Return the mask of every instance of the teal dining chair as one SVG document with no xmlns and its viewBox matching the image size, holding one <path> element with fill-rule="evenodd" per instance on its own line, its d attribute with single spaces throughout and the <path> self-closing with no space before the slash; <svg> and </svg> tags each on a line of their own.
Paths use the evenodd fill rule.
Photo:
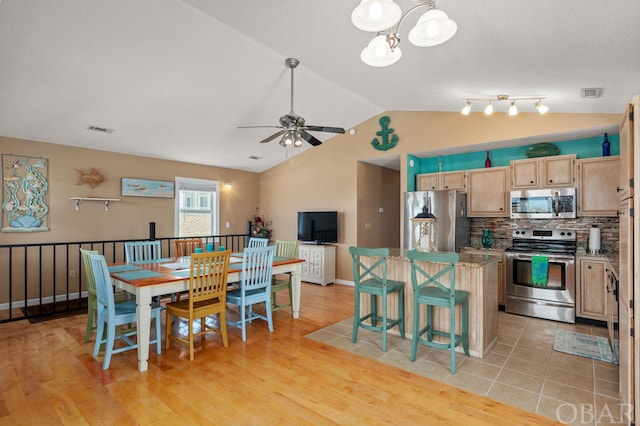
<svg viewBox="0 0 640 426">
<path fill-rule="evenodd" d="M 450 370 L 452 374 L 456 372 L 455 353 L 456 346 L 462 345 L 465 355 L 469 357 L 468 328 L 468 305 L 469 291 L 455 290 L 455 265 L 459 260 L 458 254 L 452 253 L 423 252 L 415 250 L 409 250 L 406 257 L 410 260 L 412 285 L 414 294 L 413 301 L 413 333 L 411 355 L 411 362 L 416 360 L 418 343 L 434 348 L 449 349 L 450 353 Z M 449 310 L 449 331 L 435 330 L 433 322 L 433 307 L 445 308 Z M 459 304 L 461 308 L 461 327 L 460 334 L 456 334 L 456 308 Z M 421 328 L 420 323 L 420 305 L 426 305 L 426 325 Z M 425 270 L 426 262 L 441 264 L 437 271 L 430 273 Z M 432 340 L 434 335 L 444 337 L 444 342 Z"/>
<path fill-rule="evenodd" d="M 97 304 L 97 328 L 93 356 L 98 357 L 101 345 L 105 344 L 105 352 L 103 364 L 103 371 L 109 368 L 112 355 L 129 350 L 137 349 L 138 344 L 130 338 L 137 335 L 137 329 L 118 330 L 118 326 L 126 324 L 137 323 L 136 303 L 131 301 L 115 304 L 112 281 L 104 256 L 97 254 L 88 254 L 96 286 Z M 156 343 L 157 353 L 161 354 L 161 308 L 160 304 L 152 303 L 151 308 L 151 317 L 155 322 L 155 339 L 148 342 L 151 344 Z M 115 348 L 115 343 L 116 339 L 122 340 L 126 345 Z"/>
<path fill-rule="evenodd" d="M 397 325 L 402 338 L 405 338 L 404 304 L 404 292 L 405 282 L 387 279 L 387 259 L 389 255 L 389 248 L 361 248 L 352 246 L 348 249 L 352 257 L 352 263 L 355 288 L 355 306 L 352 342 L 356 343 L 359 328 L 372 331 L 382 332 L 382 349 L 385 353 L 387 349 L 387 331 Z M 388 296 L 395 293 L 397 297 L 398 312 L 396 319 L 389 319 L 388 314 Z M 361 297 L 364 293 L 370 296 L 370 312 L 362 317 L 360 311 Z M 381 300 L 382 314 L 378 313 L 378 296 Z"/>
<path fill-rule="evenodd" d="M 268 245 L 269 239 L 265 238 L 251 237 L 249 238 L 248 247 L 251 248 L 261 247 L 265 247 Z"/>
<path fill-rule="evenodd" d="M 271 296 L 272 271 L 275 248 L 274 245 L 269 247 L 245 248 L 243 252 L 242 268 L 241 273 L 241 280 L 238 288 L 231 290 L 227 293 L 227 302 L 238 306 L 240 317 L 238 321 L 228 321 L 228 325 L 242 329 L 242 340 L 246 342 L 246 324 L 251 322 L 255 319 L 262 319 L 267 321 L 269 331 L 273 332 Z M 253 305 L 264 303 L 265 309 L 265 315 L 259 314 L 253 311 Z"/>
</svg>

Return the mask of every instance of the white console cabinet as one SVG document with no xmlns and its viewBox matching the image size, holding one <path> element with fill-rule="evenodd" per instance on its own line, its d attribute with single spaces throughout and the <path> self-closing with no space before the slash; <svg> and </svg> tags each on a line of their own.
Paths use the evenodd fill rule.
<svg viewBox="0 0 640 426">
<path fill-rule="evenodd" d="M 332 245 L 299 245 L 299 258 L 306 260 L 302 265 L 302 271 L 301 280 L 304 281 L 324 285 L 335 282 L 336 247 Z"/>
</svg>

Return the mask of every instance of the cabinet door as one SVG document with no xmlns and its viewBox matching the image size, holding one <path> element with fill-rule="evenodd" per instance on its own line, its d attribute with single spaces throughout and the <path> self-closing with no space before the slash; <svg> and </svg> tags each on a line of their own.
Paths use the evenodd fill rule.
<svg viewBox="0 0 640 426">
<path fill-rule="evenodd" d="M 507 206 L 507 188 L 509 180 L 508 175 L 509 167 L 496 167 L 491 168 L 471 170 L 467 172 L 468 191 L 468 216 L 473 217 L 507 217 L 509 213 Z"/>
<path fill-rule="evenodd" d="M 440 173 L 439 185 L 439 189 L 444 190 L 451 190 L 466 191 L 466 184 L 465 180 L 466 174 L 464 171 L 457 171 L 455 172 L 446 172 Z"/>
<path fill-rule="evenodd" d="M 512 183 L 511 188 L 516 189 L 535 188 L 539 187 L 539 161 L 536 159 L 530 160 L 517 160 L 511 161 L 511 169 Z"/>
<path fill-rule="evenodd" d="M 577 212 L 578 216 L 609 216 L 613 217 L 617 216 L 619 201 L 619 196 L 617 189 L 619 184 L 620 164 L 619 157 L 602 157 L 578 160 L 578 208 Z"/>
<path fill-rule="evenodd" d="M 619 199 L 622 200 L 633 197 L 633 186 L 631 186 L 633 175 L 633 147 L 634 139 L 633 122 L 631 117 L 634 113 L 633 104 L 629 103 L 628 106 L 620 126 L 619 143 L 620 141 L 620 171 L 619 194 Z"/>
<path fill-rule="evenodd" d="M 543 178 L 541 181 L 541 187 L 551 187 L 574 186 L 574 171 L 576 156 L 574 155 L 563 155 L 565 156 L 551 157 L 547 157 L 540 159 Z"/>
<path fill-rule="evenodd" d="M 605 321 L 607 320 L 607 304 L 606 267 L 606 260 L 599 260 L 579 259 L 580 277 L 578 303 L 578 312 L 577 316 Z"/>
<path fill-rule="evenodd" d="M 438 190 L 438 173 L 430 173 L 426 174 L 420 174 L 416 175 L 416 191 Z"/>
</svg>

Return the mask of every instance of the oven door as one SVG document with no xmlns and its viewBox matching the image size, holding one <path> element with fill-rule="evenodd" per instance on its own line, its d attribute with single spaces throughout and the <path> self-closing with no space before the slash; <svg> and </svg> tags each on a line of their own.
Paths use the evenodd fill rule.
<svg viewBox="0 0 640 426">
<path fill-rule="evenodd" d="M 505 252 L 506 290 L 506 311 L 525 315 L 567 322 L 575 323 L 575 256 L 571 255 L 553 254 L 539 252 L 533 253 Z M 548 281 L 546 285 L 534 285 L 532 281 L 532 258 L 534 256 L 547 256 L 549 265 L 548 272 Z"/>
</svg>

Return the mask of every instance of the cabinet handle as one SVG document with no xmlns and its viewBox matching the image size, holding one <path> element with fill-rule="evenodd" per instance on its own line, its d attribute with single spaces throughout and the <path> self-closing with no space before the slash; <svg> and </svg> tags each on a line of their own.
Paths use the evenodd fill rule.
<svg viewBox="0 0 640 426">
<path fill-rule="evenodd" d="M 586 268 L 588 269 L 592 269 L 592 266 L 590 265 Z"/>
<path fill-rule="evenodd" d="M 531 179 L 530 184 L 533 184 L 535 182 L 532 180 Z"/>
<path fill-rule="evenodd" d="M 550 178 L 549 183 L 553 183 L 553 180 L 551 179 Z"/>
</svg>

